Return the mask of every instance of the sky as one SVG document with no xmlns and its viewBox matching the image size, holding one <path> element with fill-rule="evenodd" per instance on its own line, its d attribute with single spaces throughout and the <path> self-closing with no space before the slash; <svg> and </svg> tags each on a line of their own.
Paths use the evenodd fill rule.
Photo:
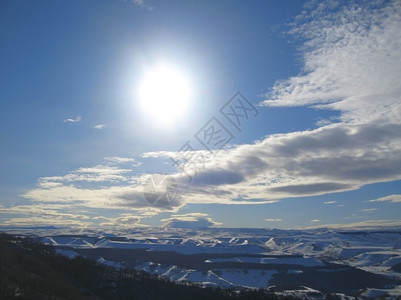
<svg viewBox="0 0 401 300">
<path fill-rule="evenodd" d="M 401 224 L 401 1 L 226 1 L 68 0 L 53 1 L 3 0 L 0 4 L 0 226 L 46 226 L 113 229 L 161 226 L 184 228 L 222 227 L 293 228 L 383 226 L 395 227 Z"/>
</svg>

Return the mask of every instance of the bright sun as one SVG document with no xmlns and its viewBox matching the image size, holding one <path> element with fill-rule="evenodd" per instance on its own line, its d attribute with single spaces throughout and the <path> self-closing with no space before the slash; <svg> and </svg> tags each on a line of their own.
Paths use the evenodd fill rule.
<svg viewBox="0 0 401 300">
<path fill-rule="evenodd" d="M 147 70 L 144 75 L 143 79 L 139 86 L 138 93 L 141 108 L 161 125 L 170 125 L 177 121 L 186 111 L 188 107 L 191 95 L 191 89 L 189 81 L 182 71 L 165 63 Z"/>
</svg>

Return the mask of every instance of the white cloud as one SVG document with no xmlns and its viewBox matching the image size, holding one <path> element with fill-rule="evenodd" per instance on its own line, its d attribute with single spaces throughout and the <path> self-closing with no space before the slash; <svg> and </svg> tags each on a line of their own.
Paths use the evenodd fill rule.
<svg viewBox="0 0 401 300">
<path fill-rule="evenodd" d="M 168 211 L 177 212 L 184 204 L 183 199 L 179 193 L 171 201 L 167 201 L 168 186 L 164 186 L 165 190 L 161 191 L 153 191 L 149 181 L 150 176 L 145 174 L 138 177 L 131 176 L 127 173 L 132 170 L 100 165 L 90 168 L 80 168 L 71 173 L 64 176 L 45 177 L 38 179 L 38 187 L 30 190 L 20 196 L 31 200 L 35 203 L 60 203 L 71 206 L 78 205 L 93 209 L 98 208 L 135 210 L 140 212 L 159 211 Z"/>
<path fill-rule="evenodd" d="M 337 203 L 337 201 L 327 201 L 323 203 L 326 205 L 328 205 Z"/>
<path fill-rule="evenodd" d="M 109 162 L 119 164 L 134 163 L 135 161 L 135 159 L 133 158 L 119 157 L 116 156 L 112 157 L 105 157 L 104 159 Z"/>
<path fill-rule="evenodd" d="M 189 213 L 187 214 L 180 214 L 173 215 L 169 218 L 164 219 L 160 220 L 165 224 L 162 225 L 166 227 L 183 228 L 201 228 L 218 226 L 223 224 L 212 220 L 207 214 L 201 213 Z"/>
<path fill-rule="evenodd" d="M 141 216 L 130 214 L 121 214 L 120 216 L 116 217 L 102 217 L 96 219 L 103 221 L 99 224 L 99 226 L 110 227 L 116 227 L 120 228 L 123 227 L 130 228 L 147 226 L 145 225 L 140 223 L 141 219 Z"/>
<path fill-rule="evenodd" d="M 37 215 L 43 217 L 53 217 L 60 219 L 62 218 L 86 220 L 90 218 L 83 214 L 66 213 L 62 211 L 66 207 L 63 205 L 18 205 L 19 206 L 4 207 L 0 207 L 0 214 L 7 214 L 30 215 Z"/>
<path fill-rule="evenodd" d="M 72 185 L 62 185 L 62 186 L 45 189 L 39 188 L 31 190 L 22 195 L 22 197 L 30 199 L 36 202 L 81 204 L 87 207 L 98 208 L 116 208 L 143 207 L 148 207 L 149 205 L 143 195 L 143 189 L 127 186 L 115 186 L 91 188 L 85 188 Z"/>
<path fill-rule="evenodd" d="M 368 202 L 386 202 L 397 203 L 401 203 L 401 194 L 392 194 L 394 195 L 390 195 L 376 199 L 367 201 Z"/>
<path fill-rule="evenodd" d="M 108 126 L 105 124 L 97 124 L 99 125 L 94 125 L 93 128 L 96 129 L 100 130 L 105 128 L 106 127 Z"/>
<path fill-rule="evenodd" d="M 321 221 L 318 219 L 313 219 L 309 221 L 312 223 L 317 223 Z"/>
<path fill-rule="evenodd" d="M 81 116 L 77 116 L 74 120 L 74 118 L 69 118 L 62 121 L 65 123 L 71 123 L 80 122 L 82 120 Z"/>
<path fill-rule="evenodd" d="M 346 2 L 335 13 L 329 13 L 321 6 L 319 11 L 313 11 L 313 19 L 302 18 L 293 28 L 292 33 L 305 40 L 302 50 L 304 65 L 304 72 L 297 76 L 276 83 L 264 104 L 270 106 L 291 106 L 312 105 L 322 108 L 338 110 L 342 112 L 342 120 L 350 122 L 365 123 L 376 119 L 384 119 L 388 122 L 398 122 L 401 109 L 400 102 L 400 90 L 399 80 L 401 73 L 401 33 L 399 29 L 401 25 L 401 2 L 392 0 L 387 6 L 379 8 L 376 1 L 355 4 Z"/>
<path fill-rule="evenodd" d="M 128 177 L 123 174 L 133 171 L 129 169 L 118 168 L 114 166 L 102 165 L 97 165 L 97 166 L 86 168 L 85 167 L 79 168 L 70 173 L 63 176 L 42 177 L 38 180 L 40 187 L 58 187 L 64 182 L 121 182 L 128 181 L 130 177 Z"/>
<path fill-rule="evenodd" d="M 314 130 L 269 136 L 265 140 L 249 145 L 243 145 L 228 151 L 221 151 L 212 164 L 206 164 L 191 174 L 192 180 L 189 184 L 185 185 L 189 179 L 186 173 L 176 175 L 177 180 L 182 180 L 188 200 L 194 197 L 208 198 L 214 197 L 216 202 L 220 202 L 217 198 L 229 197 L 233 199 L 240 197 L 245 200 L 271 200 L 289 197 L 316 195 L 357 189 L 366 184 L 401 179 L 401 125 L 383 124 L 379 125 L 333 124 Z"/>
<path fill-rule="evenodd" d="M 366 213 L 370 213 L 375 211 L 379 209 L 377 208 L 365 208 L 367 209 L 362 209 L 361 211 Z"/>
<path fill-rule="evenodd" d="M 22 217 L 8 218 L 4 220 L 1 224 L 4 226 L 19 226 L 23 227 L 38 226 L 67 226 L 70 228 L 85 228 L 93 224 L 89 222 L 84 222 L 73 219 L 67 218 L 63 219 L 59 218 L 56 218 L 52 216 L 31 216 L 26 217 Z"/>
<path fill-rule="evenodd" d="M 202 157 L 202 163 L 207 164 L 213 164 L 215 157 L 215 153 L 211 152 L 207 150 L 183 150 L 181 151 L 165 151 L 147 152 L 143 153 L 140 157 L 147 158 L 154 158 L 169 159 L 172 164 L 182 163 L 185 160 L 196 157 Z"/>
<path fill-rule="evenodd" d="M 2 225 L 23 226 L 42 226 L 46 225 L 82 227 L 83 228 L 92 225 L 92 223 L 87 215 L 78 213 L 74 213 L 75 210 L 68 206 L 56 204 L 48 204 L 46 205 L 38 204 L 32 205 L 20 205 L 8 207 L 0 206 L 0 215 L 3 214 L 9 216 L 1 222 Z M 10 215 L 16 215 L 16 217 L 10 217 Z"/>
<path fill-rule="evenodd" d="M 262 104 L 268 106 L 309 106 L 340 111 L 341 115 L 337 123 L 325 125 L 315 130 L 273 135 L 253 144 L 240 146 L 228 151 L 220 151 L 223 155 L 195 170 L 192 185 L 184 189 L 189 191 L 188 197 L 206 198 L 213 194 L 217 203 L 222 197 L 241 198 L 245 200 L 261 199 L 268 200 L 290 197 L 317 195 L 357 189 L 367 184 L 401 179 L 401 87 L 399 83 L 401 74 L 401 2 L 391 1 L 383 7 L 364 2 L 359 5 L 345 2 L 334 12 L 329 12 L 326 5 L 321 5 L 308 16 L 304 15 L 294 27 L 292 33 L 306 40 L 302 48 L 304 70 L 300 75 L 276 83 L 269 98 Z"/>
<path fill-rule="evenodd" d="M 385 228 L 392 227 L 392 228 L 401 226 L 401 221 L 399 220 L 394 220 L 378 219 L 376 220 L 370 220 L 364 221 L 345 224 L 321 224 L 313 226 L 307 227 L 303 227 L 303 229 L 325 228 L 341 229 L 372 229 Z"/>
<path fill-rule="evenodd" d="M 265 221 L 270 222 L 280 222 L 283 220 L 279 218 L 268 218 L 266 219 L 265 220 Z"/>
</svg>

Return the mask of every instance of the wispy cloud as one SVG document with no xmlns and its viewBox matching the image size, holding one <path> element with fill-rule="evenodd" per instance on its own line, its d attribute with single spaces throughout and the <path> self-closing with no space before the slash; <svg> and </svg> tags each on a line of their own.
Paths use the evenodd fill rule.
<svg viewBox="0 0 401 300">
<path fill-rule="evenodd" d="M 126 181 L 130 179 L 122 174 L 127 173 L 133 171 L 129 169 L 124 169 L 113 166 L 101 165 L 97 165 L 93 167 L 85 167 L 79 168 L 70 173 L 63 176 L 44 177 L 40 178 L 38 182 L 39 186 L 44 187 L 45 185 L 48 187 L 52 185 L 54 186 L 58 186 L 62 183 L 69 182 L 121 182 Z"/>
<path fill-rule="evenodd" d="M 9 216 L 1 222 L 2 225 L 23 226 L 46 226 L 50 225 L 61 226 L 80 227 L 84 228 L 92 225 L 92 223 L 87 215 L 72 212 L 71 207 L 57 204 L 36 204 L 34 205 L 21 205 L 9 207 L 0 206 L 0 215 L 5 214 Z M 13 215 L 16 217 L 9 217 Z"/>
<path fill-rule="evenodd" d="M 397 203 L 401 203 L 401 194 L 395 194 L 391 195 L 383 197 L 380 198 L 367 201 L 368 202 L 386 202 Z"/>
<path fill-rule="evenodd" d="M 99 125 L 94 125 L 93 128 L 96 129 L 100 130 L 105 128 L 108 126 L 105 124 L 97 124 Z"/>
<path fill-rule="evenodd" d="M 125 2 L 136 5 L 137 6 L 145 8 L 149 10 L 153 10 L 153 6 L 150 5 L 148 0 L 122 0 Z"/>
<path fill-rule="evenodd" d="M 79 221 L 73 219 L 67 218 L 69 219 L 64 219 L 56 218 L 48 216 L 33 216 L 31 215 L 26 217 L 20 217 L 8 218 L 4 220 L 1 224 L 4 226 L 19 226 L 23 227 L 36 226 L 67 226 L 70 228 L 86 228 L 89 226 L 93 225 L 92 223 Z"/>
<path fill-rule="evenodd" d="M 148 179 L 152 176 L 147 174 L 139 175 L 135 174 L 136 167 L 131 164 L 136 161 L 132 158 L 112 157 L 107 157 L 105 163 L 89 167 L 82 167 L 62 176 L 52 176 L 39 178 L 36 188 L 29 190 L 20 196 L 31 200 L 35 203 L 60 203 L 73 206 L 78 205 L 93 209 L 97 208 L 135 210 L 141 213 L 149 211 L 170 211 L 174 212 L 184 205 L 183 199 L 179 195 L 170 203 L 163 203 L 163 205 L 155 205 L 151 198 L 160 196 L 156 193 L 146 193 L 146 187 L 150 184 Z M 128 166 L 122 169 L 120 165 Z M 167 187 L 165 187 L 165 193 L 167 193 Z"/>
<path fill-rule="evenodd" d="M 371 213 L 379 209 L 377 208 L 367 208 L 360 210 L 365 213 Z"/>
<path fill-rule="evenodd" d="M 399 220 L 398 220 L 376 219 L 378 220 L 370 220 L 345 224 L 338 223 L 334 224 L 322 224 L 306 227 L 303 228 L 308 229 L 320 228 L 324 227 L 327 228 L 342 229 L 340 228 L 347 229 L 356 229 L 360 228 L 367 229 L 376 229 L 381 227 L 385 228 L 390 227 L 400 227 L 401 225 L 401 221 Z"/>
<path fill-rule="evenodd" d="M 280 222 L 283 220 L 279 218 L 268 218 L 266 219 L 265 220 L 265 221 L 270 222 Z"/>
<path fill-rule="evenodd" d="M 115 156 L 113 157 L 105 157 L 104 159 L 110 163 L 115 164 L 132 164 L 136 163 L 136 160 L 134 158 L 120 157 Z"/>
<path fill-rule="evenodd" d="M 337 201 L 327 201 L 323 203 L 326 205 L 328 205 L 337 203 Z"/>
<path fill-rule="evenodd" d="M 321 221 L 318 219 L 313 219 L 309 221 L 312 223 L 317 223 Z"/>
<path fill-rule="evenodd" d="M 77 116 L 76 118 L 72 118 L 64 119 L 63 122 L 66 123 L 71 123 L 80 122 L 82 120 L 81 116 Z"/>
<path fill-rule="evenodd" d="M 43 205 L 39 204 L 34 206 L 28 205 L 22 205 L 7 207 L 0 207 L 0 214 L 11 214 L 26 215 L 30 215 L 34 214 L 43 217 L 49 217 L 61 219 L 65 218 L 70 219 L 76 219 L 87 220 L 90 218 L 86 215 L 82 214 L 67 213 L 60 210 L 66 208 L 62 205 Z"/>
</svg>

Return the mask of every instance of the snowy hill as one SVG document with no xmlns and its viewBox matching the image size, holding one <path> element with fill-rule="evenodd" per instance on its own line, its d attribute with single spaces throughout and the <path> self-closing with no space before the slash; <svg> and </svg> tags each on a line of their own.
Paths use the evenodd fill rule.
<svg viewBox="0 0 401 300">
<path fill-rule="evenodd" d="M 86 232 L 62 234 L 62 230 L 55 229 L 43 231 L 40 238 L 42 242 L 54 245 L 59 253 L 72 257 L 79 255 L 93 258 L 102 263 L 115 266 L 132 268 L 167 277 L 178 282 L 190 281 L 205 285 L 229 288 L 268 288 L 279 293 L 291 293 L 308 297 L 318 297 L 328 293 L 336 293 L 359 296 L 367 299 L 374 295 L 387 295 L 389 300 L 401 294 L 401 230 L 338 231 L 326 229 L 301 231 L 295 230 L 243 229 L 225 229 L 219 228 L 199 230 L 164 228 L 145 228 L 113 233 L 97 232 Z"/>
</svg>

